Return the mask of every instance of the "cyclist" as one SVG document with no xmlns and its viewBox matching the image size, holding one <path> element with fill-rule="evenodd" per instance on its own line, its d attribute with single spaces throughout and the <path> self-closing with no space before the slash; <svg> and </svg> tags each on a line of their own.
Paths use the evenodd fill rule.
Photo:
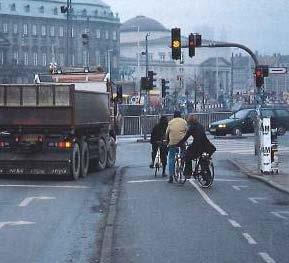
<svg viewBox="0 0 289 263">
<path fill-rule="evenodd" d="M 163 169 L 162 174 L 163 178 L 167 176 L 165 172 L 167 163 L 167 146 L 162 142 L 166 139 L 165 135 L 168 124 L 168 121 L 166 116 L 161 116 L 159 123 L 155 125 L 152 131 L 151 136 L 150 142 L 152 146 L 151 159 L 152 157 L 151 161 L 150 168 L 153 168 L 154 166 L 155 159 L 158 149 L 160 149 L 160 156 L 162 164 Z"/>
<path fill-rule="evenodd" d="M 183 138 L 177 145 L 180 146 L 184 145 L 184 144 L 191 135 L 193 137 L 193 141 L 187 148 L 184 155 L 185 166 L 184 175 L 189 179 L 192 173 L 192 160 L 198 158 L 202 153 L 206 152 L 212 155 L 216 150 L 215 146 L 210 142 L 205 133 L 205 130 L 203 126 L 199 123 L 196 115 L 190 115 L 188 118 L 188 129 L 185 136 Z"/>
<path fill-rule="evenodd" d="M 173 176 L 175 168 L 175 156 L 177 151 L 177 147 L 176 144 L 185 136 L 187 129 L 187 122 L 181 116 L 181 112 L 179 111 L 175 111 L 174 113 L 174 117 L 168 124 L 168 126 L 166 132 L 166 137 L 168 141 L 168 147 L 169 155 L 168 153 L 169 173 L 169 183 L 173 183 Z"/>
</svg>

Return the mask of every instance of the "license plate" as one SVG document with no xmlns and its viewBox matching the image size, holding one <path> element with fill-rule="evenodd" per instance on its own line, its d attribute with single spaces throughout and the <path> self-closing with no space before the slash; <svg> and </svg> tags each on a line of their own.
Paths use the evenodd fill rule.
<svg viewBox="0 0 289 263">
<path fill-rule="evenodd" d="M 210 130 L 211 132 L 215 132 L 216 130 L 216 128 L 211 128 Z"/>
<path fill-rule="evenodd" d="M 23 141 L 30 142 L 34 142 L 39 141 L 39 137 L 41 136 L 38 135 L 23 135 L 21 139 Z"/>
</svg>

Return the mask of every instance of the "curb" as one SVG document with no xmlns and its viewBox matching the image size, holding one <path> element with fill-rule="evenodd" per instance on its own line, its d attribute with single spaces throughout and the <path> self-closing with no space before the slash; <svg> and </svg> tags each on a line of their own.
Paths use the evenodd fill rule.
<svg viewBox="0 0 289 263">
<path fill-rule="evenodd" d="M 123 167 L 118 167 L 115 173 L 114 181 L 110 200 L 107 218 L 105 225 L 104 233 L 103 238 L 100 255 L 100 260 L 96 262 L 103 263 L 111 263 L 112 261 L 112 244 L 113 240 L 114 224 L 117 212 L 117 207 L 119 194 L 119 190 L 120 184 L 122 177 L 122 173 Z"/>
<path fill-rule="evenodd" d="M 243 168 L 239 162 L 235 160 L 231 159 L 228 159 L 229 163 L 230 162 L 239 169 L 242 173 L 246 175 L 250 178 L 252 178 L 261 181 L 270 186 L 282 192 L 289 194 L 289 190 L 269 179 L 263 177 L 257 174 L 253 171 L 248 169 L 249 168 Z"/>
</svg>

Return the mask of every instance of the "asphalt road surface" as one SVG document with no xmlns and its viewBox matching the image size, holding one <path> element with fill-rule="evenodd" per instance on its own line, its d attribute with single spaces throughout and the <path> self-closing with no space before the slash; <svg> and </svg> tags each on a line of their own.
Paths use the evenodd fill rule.
<svg viewBox="0 0 289 263">
<path fill-rule="evenodd" d="M 205 262 L 227 263 L 238 262 L 262 263 L 288 262 L 289 226 L 289 195 L 280 192 L 258 181 L 250 179 L 241 173 L 231 164 L 226 159 L 235 153 L 229 152 L 235 147 L 222 147 L 222 142 L 212 141 L 218 145 L 214 160 L 216 172 L 215 182 L 211 189 L 203 190 L 199 188 L 193 179 L 182 186 L 168 184 L 162 177 L 154 178 L 153 171 L 148 168 L 150 152 L 150 145 L 123 141 L 119 143 L 120 165 L 127 166 L 122 179 L 118 211 L 115 227 L 113 250 L 113 263 L 119 263 L 135 262 L 142 263 L 155 262 L 160 263 L 167 262 Z M 245 144 L 251 145 L 250 139 L 243 139 Z M 231 141 L 232 146 L 241 141 Z"/>
<path fill-rule="evenodd" d="M 0 179 L 0 263 L 40 263 L 73 262 L 78 263 L 97 262 L 101 245 L 104 221 L 105 217 L 107 200 L 110 196 L 110 192 L 113 180 L 114 170 L 112 169 L 100 172 L 91 174 L 86 178 L 76 181 L 69 181 L 61 180 L 28 178 L 22 179 Z"/>
</svg>

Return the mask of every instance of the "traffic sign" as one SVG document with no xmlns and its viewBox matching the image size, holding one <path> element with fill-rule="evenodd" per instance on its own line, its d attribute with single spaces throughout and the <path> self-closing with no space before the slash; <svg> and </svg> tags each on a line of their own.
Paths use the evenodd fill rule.
<svg viewBox="0 0 289 263">
<path fill-rule="evenodd" d="M 269 70 L 269 74 L 286 74 L 287 72 L 287 68 L 285 67 L 270 67 Z"/>
</svg>

